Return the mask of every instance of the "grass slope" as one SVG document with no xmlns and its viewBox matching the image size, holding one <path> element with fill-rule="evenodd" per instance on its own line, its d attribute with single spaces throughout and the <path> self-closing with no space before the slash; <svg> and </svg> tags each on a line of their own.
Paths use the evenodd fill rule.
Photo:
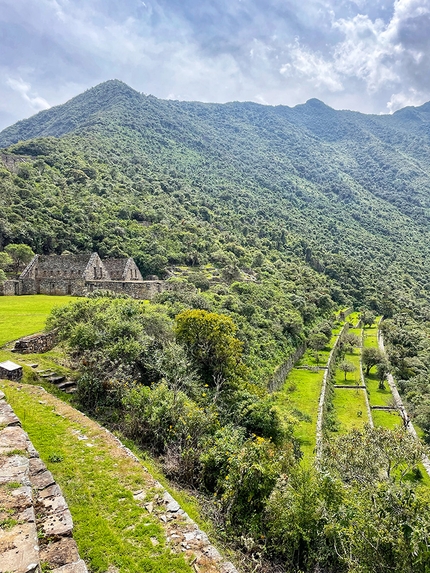
<svg viewBox="0 0 430 573">
<path fill-rule="evenodd" d="M 75 525 L 74 534 L 81 555 L 94 573 L 103 572 L 116 567 L 122 573 L 134 573 L 151 572 L 164 573 L 193 571 L 182 555 L 174 554 L 167 543 L 164 530 L 159 520 L 134 500 L 133 491 L 142 489 L 151 493 L 153 479 L 142 467 L 124 454 L 109 435 L 96 424 L 75 410 L 36 387 L 3 382 L 2 388 L 37 450 L 60 486 L 69 505 Z M 53 463 L 55 457 L 62 461 Z"/>
</svg>

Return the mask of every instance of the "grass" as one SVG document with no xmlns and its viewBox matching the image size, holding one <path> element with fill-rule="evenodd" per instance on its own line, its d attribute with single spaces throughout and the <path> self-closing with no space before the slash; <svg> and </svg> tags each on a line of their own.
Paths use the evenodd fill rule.
<svg viewBox="0 0 430 573">
<path fill-rule="evenodd" d="M 35 333 L 43 330 L 47 318 L 53 308 L 57 306 L 63 306 L 72 300 L 77 300 L 72 297 L 64 296 L 34 295 L 26 296 L 4 296 L 0 297 L 0 347 L 11 341 L 19 339 L 23 336 Z"/>
<path fill-rule="evenodd" d="M 300 444 L 304 457 L 305 461 L 313 459 L 316 442 L 316 432 L 317 412 L 322 382 L 324 374 L 324 370 L 319 370 L 315 372 L 305 369 L 293 369 L 290 373 L 282 389 L 276 393 L 276 402 L 278 410 L 281 415 L 286 412 L 293 413 L 299 419 L 294 433 Z"/>
<path fill-rule="evenodd" d="M 12 383 L 4 382 L 3 387 L 9 402 L 20 419 L 35 447 L 60 486 L 67 501 L 75 524 L 74 535 L 81 555 L 94 573 L 103 572 L 116 567 L 120 573 L 139 573 L 153 571 L 161 573 L 188 573 L 193 571 L 182 555 L 174 554 L 166 542 L 165 532 L 158 518 L 136 502 L 133 497 L 133 491 L 143 489 L 150 493 L 153 482 L 144 469 L 112 445 L 112 439 L 98 426 L 74 410 L 35 387 L 20 385 L 21 389 Z M 78 439 L 84 434 L 88 440 Z"/>
<path fill-rule="evenodd" d="M 386 406 L 390 405 L 393 401 L 393 397 L 390 389 L 387 382 L 384 383 L 385 389 L 379 389 L 379 381 L 376 374 L 377 373 L 371 372 L 377 368 L 372 368 L 369 375 L 365 375 L 366 384 L 369 396 L 369 401 L 371 406 Z"/>
<path fill-rule="evenodd" d="M 368 417 L 366 404 L 364 390 L 354 389 L 335 389 L 334 396 L 332 401 L 335 414 L 335 419 L 338 424 L 338 433 L 345 433 L 355 428 L 361 429 L 368 421 Z"/>
<path fill-rule="evenodd" d="M 397 426 L 402 425 L 402 420 L 398 412 L 394 411 L 373 410 L 372 415 L 375 427 L 384 427 L 389 429 L 393 429 Z"/>
</svg>

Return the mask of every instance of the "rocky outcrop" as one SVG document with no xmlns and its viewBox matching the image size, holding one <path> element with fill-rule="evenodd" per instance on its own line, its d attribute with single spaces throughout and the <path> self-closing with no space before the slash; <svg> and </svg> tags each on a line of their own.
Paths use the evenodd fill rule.
<svg viewBox="0 0 430 573">
<path fill-rule="evenodd" d="M 86 565 L 80 558 L 76 544 L 72 536 L 73 524 L 70 512 L 59 487 L 37 453 L 9 404 L 5 400 L 4 394 L 0 391 L 0 557 L 1 571 L 11 573 L 40 573 L 42 564 L 53 573 L 87 573 Z"/>
</svg>

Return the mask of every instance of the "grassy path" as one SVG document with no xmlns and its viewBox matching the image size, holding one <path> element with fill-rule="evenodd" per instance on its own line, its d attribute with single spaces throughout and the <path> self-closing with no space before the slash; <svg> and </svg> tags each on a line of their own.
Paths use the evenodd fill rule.
<svg viewBox="0 0 430 573">
<path fill-rule="evenodd" d="M 189 565 L 197 553 L 167 540 L 174 532 L 179 542 L 183 540 L 180 530 L 190 526 L 182 524 L 180 515 L 173 521 L 163 522 L 156 502 L 158 494 L 155 481 L 142 465 L 126 455 L 115 439 L 96 423 L 65 403 L 35 386 L 2 381 L 0 386 L 40 455 L 60 486 L 68 503 L 75 524 L 74 535 L 80 554 L 94 573 L 113 571 L 120 573 L 191 573 L 194 569 Z M 213 560 L 200 555 L 198 561 L 199 571 L 215 573 L 220 569 Z M 144 491 L 145 502 L 154 502 L 150 512 L 141 501 L 136 499 L 133 494 Z"/>
</svg>

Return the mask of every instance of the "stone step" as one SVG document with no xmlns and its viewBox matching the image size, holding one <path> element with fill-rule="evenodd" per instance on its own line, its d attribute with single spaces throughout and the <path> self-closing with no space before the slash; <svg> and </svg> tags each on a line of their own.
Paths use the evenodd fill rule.
<svg viewBox="0 0 430 573">
<path fill-rule="evenodd" d="M 66 378 L 66 376 L 64 375 L 55 375 L 48 378 L 49 379 L 47 380 L 55 385 L 57 385 L 64 381 Z"/>
<path fill-rule="evenodd" d="M 67 381 L 57 384 L 56 385 L 58 389 L 65 391 L 70 388 L 75 387 L 76 387 L 76 382 L 71 380 L 67 380 Z"/>
<path fill-rule="evenodd" d="M 73 524 L 71 514 L 59 487 L 34 448 L 25 432 L 16 422 L 17 418 L 5 400 L 4 394 L 0 391 L 0 412 L 4 413 L 2 420 L 5 427 L 0 432 L 0 519 L 9 518 L 15 522 L 10 529 L 0 530 L 0 571 L 11 573 L 40 573 L 42 563 L 53 573 L 88 573 L 84 561 L 80 559 L 77 546 L 72 536 Z"/>
</svg>

